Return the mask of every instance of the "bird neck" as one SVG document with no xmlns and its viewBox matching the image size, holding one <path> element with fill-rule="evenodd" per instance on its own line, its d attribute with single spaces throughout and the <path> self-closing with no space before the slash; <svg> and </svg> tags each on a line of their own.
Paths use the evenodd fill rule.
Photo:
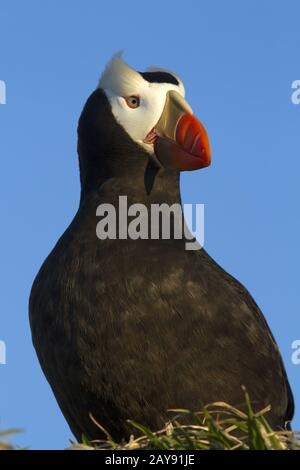
<svg viewBox="0 0 300 470">
<path fill-rule="evenodd" d="M 171 205 L 175 203 L 180 203 L 179 173 L 174 171 L 168 171 L 162 168 L 156 168 L 150 163 L 142 168 L 135 168 L 129 173 L 125 172 L 117 176 L 105 177 L 99 178 L 97 187 L 87 191 L 83 187 L 81 193 L 81 204 L 91 197 L 95 202 L 95 198 L 100 203 L 106 202 L 118 206 L 119 196 L 126 196 L 128 205 L 139 203 L 144 205 L 149 208 L 153 204 L 161 204 L 165 203 Z"/>
</svg>

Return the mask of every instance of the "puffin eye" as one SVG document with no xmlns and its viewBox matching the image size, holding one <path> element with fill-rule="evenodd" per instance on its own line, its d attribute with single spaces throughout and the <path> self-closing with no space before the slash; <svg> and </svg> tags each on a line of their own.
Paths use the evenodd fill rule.
<svg viewBox="0 0 300 470">
<path fill-rule="evenodd" d="M 140 105 L 140 100 L 139 96 L 134 95 L 130 95 L 132 96 L 124 97 L 124 98 L 128 106 L 133 109 L 138 108 Z"/>
</svg>

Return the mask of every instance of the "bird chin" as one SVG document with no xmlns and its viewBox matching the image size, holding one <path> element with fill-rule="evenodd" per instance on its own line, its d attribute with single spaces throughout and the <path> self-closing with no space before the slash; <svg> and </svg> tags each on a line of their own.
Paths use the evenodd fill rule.
<svg viewBox="0 0 300 470">
<path fill-rule="evenodd" d="M 152 143 L 148 143 L 145 139 L 137 142 L 149 155 L 154 154 L 154 147 Z"/>
<path fill-rule="evenodd" d="M 149 157 L 149 161 L 155 166 L 159 168 L 162 168 L 163 166 L 158 159 L 154 149 L 154 144 L 152 143 L 147 142 L 145 138 L 143 141 L 139 141 L 137 142 L 147 153 Z"/>
</svg>

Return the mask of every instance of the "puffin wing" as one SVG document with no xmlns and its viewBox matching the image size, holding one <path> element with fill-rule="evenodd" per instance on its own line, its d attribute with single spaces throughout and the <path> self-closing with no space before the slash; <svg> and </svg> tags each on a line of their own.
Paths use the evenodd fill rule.
<svg viewBox="0 0 300 470">
<path fill-rule="evenodd" d="M 259 307 L 247 289 L 236 279 L 227 272 L 213 259 L 208 255 L 206 251 L 202 249 L 201 253 L 208 264 L 220 273 L 232 288 L 243 301 L 256 318 L 258 322 L 262 325 L 269 337 L 274 347 L 278 351 L 280 372 L 284 379 L 286 390 L 287 405 L 286 410 L 282 410 L 285 417 L 286 428 L 291 430 L 290 424 L 294 414 L 294 400 L 291 388 L 288 379 L 284 364 L 276 341 L 264 316 Z"/>
</svg>

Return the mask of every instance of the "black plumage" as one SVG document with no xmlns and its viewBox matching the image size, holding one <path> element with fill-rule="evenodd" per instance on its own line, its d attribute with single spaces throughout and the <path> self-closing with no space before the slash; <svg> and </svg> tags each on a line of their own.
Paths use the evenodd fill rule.
<svg viewBox="0 0 300 470">
<path fill-rule="evenodd" d="M 154 167 L 145 151 L 131 139 L 114 118 L 105 94 L 98 88 L 89 98 L 81 115 L 78 128 L 78 147 L 81 183 L 81 200 L 77 214 L 42 266 L 33 284 L 30 300 L 30 318 L 33 340 L 41 365 L 64 415 L 77 439 L 83 434 L 91 439 L 99 437 L 100 430 L 90 420 L 89 413 L 118 440 L 129 435 L 126 419 L 130 418 L 156 429 L 166 420 L 166 410 L 172 408 L 200 409 L 201 405 L 218 399 L 239 406 L 243 401 L 242 384 L 246 386 L 257 410 L 271 403 L 270 423 L 276 428 L 283 427 L 293 416 L 293 399 L 279 351 L 262 313 L 247 290 L 236 280 L 224 271 L 204 250 L 186 251 L 183 240 L 99 240 L 96 236 L 96 208 L 100 203 L 109 202 L 118 207 L 118 195 L 127 195 L 129 204 L 139 202 L 149 207 L 151 203 L 172 203 L 180 201 L 179 172 Z"/>
<path fill-rule="evenodd" d="M 153 83 L 169 83 L 177 85 L 179 85 L 179 81 L 178 80 L 175 76 L 170 73 L 161 71 L 159 72 L 157 71 L 153 72 L 150 71 L 146 72 L 139 72 L 142 77 L 146 80 Z"/>
</svg>

